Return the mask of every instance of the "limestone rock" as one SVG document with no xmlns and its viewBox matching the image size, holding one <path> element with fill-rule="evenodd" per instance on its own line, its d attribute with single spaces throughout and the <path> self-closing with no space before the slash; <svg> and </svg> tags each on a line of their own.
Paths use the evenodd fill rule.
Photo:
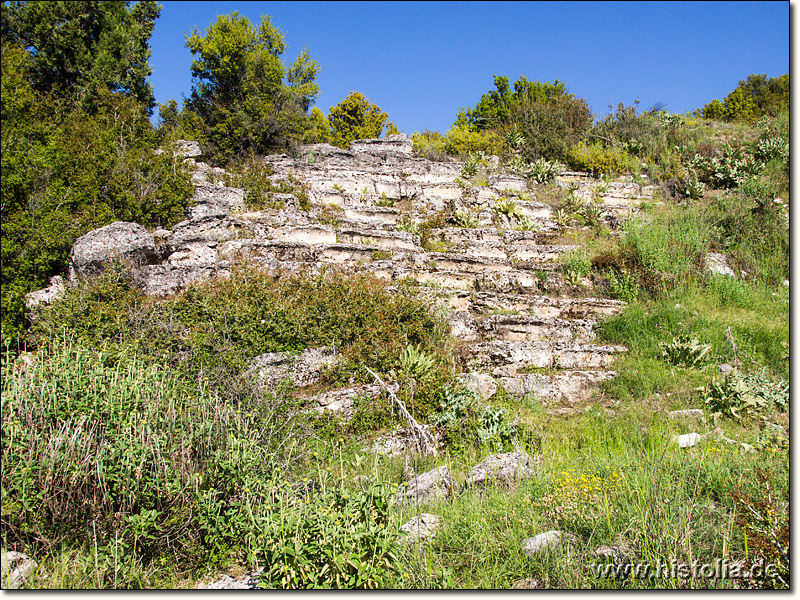
<svg viewBox="0 0 800 600">
<path fill-rule="evenodd" d="M 544 589 L 539 579 L 531 578 L 526 578 L 528 579 L 520 580 L 512 584 L 511 589 Z"/>
<path fill-rule="evenodd" d="M 450 327 L 451 337 L 456 340 L 465 341 L 476 341 L 479 339 L 477 323 L 472 315 L 467 311 L 457 311 L 451 313 L 448 317 Z"/>
<path fill-rule="evenodd" d="M 0 557 L 0 573 L 2 577 L 2 589 L 18 589 L 26 585 L 27 581 L 38 567 L 38 564 L 30 557 L 26 554 L 14 551 L 4 552 Z"/>
<path fill-rule="evenodd" d="M 577 543 L 580 541 L 578 537 L 570 533 L 554 530 L 539 534 L 531 538 L 526 539 L 523 544 L 523 550 L 527 556 L 531 557 L 542 552 L 555 549 L 569 543 Z"/>
<path fill-rule="evenodd" d="M 493 378 L 489 375 L 476 372 L 460 375 L 461 380 L 467 388 L 474 392 L 483 400 L 487 400 L 493 396 L 497 391 L 498 387 Z"/>
<path fill-rule="evenodd" d="M 701 435 L 695 432 L 681 435 L 674 438 L 678 444 L 679 448 L 687 448 L 692 447 L 696 445 L 701 441 L 702 437 Z"/>
<path fill-rule="evenodd" d="M 397 502 L 399 505 L 408 504 L 414 504 L 417 500 L 421 503 L 428 502 L 441 498 L 446 498 L 450 496 L 455 488 L 455 481 L 447 466 L 441 466 L 422 474 L 408 481 L 397 493 Z"/>
<path fill-rule="evenodd" d="M 468 477 L 464 484 L 464 488 L 473 487 L 483 488 L 488 484 L 510 485 L 534 473 L 534 459 L 524 452 L 508 452 L 489 456 L 471 469 Z"/>
<path fill-rule="evenodd" d="M 425 541 L 433 539 L 441 525 L 441 519 L 436 515 L 425 513 L 413 517 L 399 528 L 400 530 L 407 533 L 408 535 L 400 539 L 400 543 L 409 543 L 418 541 Z"/>
<path fill-rule="evenodd" d="M 418 437 L 418 433 L 414 428 L 408 427 L 393 432 L 384 436 L 379 437 L 373 442 L 372 451 L 385 455 L 394 456 L 408 451 L 419 452 L 431 452 L 436 448 L 430 448 L 428 444 L 423 444 Z M 420 425 L 426 437 L 436 439 L 436 429 L 430 425 Z M 399 388 L 396 383 L 389 386 L 394 386 Z"/>
<path fill-rule="evenodd" d="M 174 155 L 185 158 L 193 158 L 201 156 L 202 152 L 199 143 L 195 141 L 181 140 L 176 140 L 174 144 Z"/>
<path fill-rule="evenodd" d="M 351 417 L 355 407 L 355 398 L 362 396 L 373 398 L 381 396 L 384 392 L 384 388 L 378 384 L 366 384 L 327 392 L 317 395 L 309 397 L 309 400 L 316 404 L 311 410 L 322 413 L 325 412 L 334 412 L 346 418 Z M 397 392 L 400 387 L 396 384 L 390 384 L 389 387 L 393 392 Z"/>
<path fill-rule="evenodd" d="M 308 348 L 296 357 L 283 352 L 261 354 L 252 360 L 247 373 L 256 377 L 267 390 L 273 390 L 284 380 L 289 378 L 296 387 L 304 387 L 317 381 L 321 375 L 322 369 L 334 365 L 340 358 L 338 351 L 332 347 Z"/>
<path fill-rule="evenodd" d="M 191 219 L 207 216 L 213 216 L 224 217 L 233 212 L 243 212 L 245 208 L 244 197 L 244 189 L 208 184 L 196 185 L 189 211 Z"/>
<path fill-rule="evenodd" d="M 727 375 L 734 371 L 735 369 L 736 368 L 731 365 L 726 363 L 725 363 L 717 365 L 718 372 L 723 375 Z"/>
<path fill-rule="evenodd" d="M 724 254 L 718 253 L 706 253 L 705 258 L 707 272 L 712 275 L 735 276 L 733 269 L 728 265 L 727 258 Z"/>
<path fill-rule="evenodd" d="M 411 156 L 413 144 L 410 138 L 402 133 L 398 135 L 389 135 L 384 138 L 357 140 L 350 142 L 350 151 L 355 154 L 364 153 L 376 155 L 385 155 L 397 154 L 407 156 Z"/>
<path fill-rule="evenodd" d="M 25 301 L 26 305 L 29 310 L 41 305 L 48 305 L 63 295 L 66 289 L 62 276 L 55 276 L 50 279 L 50 283 L 49 287 L 36 291 L 25 294 Z"/>
<path fill-rule="evenodd" d="M 126 222 L 117 222 L 94 230 L 78 238 L 73 246 L 70 259 L 70 280 L 74 281 L 81 276 L 98 272 L 104 264 L 116 259 L 136 265 L 158 262 L 159 257 L 156 251 L 154 237 L 142 226 L 136 223 Z"/>
</svg>

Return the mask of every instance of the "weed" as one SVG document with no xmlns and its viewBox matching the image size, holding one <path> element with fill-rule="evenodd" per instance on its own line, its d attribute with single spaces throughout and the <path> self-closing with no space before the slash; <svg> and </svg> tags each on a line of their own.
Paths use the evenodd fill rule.
<svg viewBox="0 0 800 600">
<path fill-rule="evenodd" d="M 702 366 L 708 359 L 707 355 L 711 352 L 711 346 L 707 344 L 702 344 L 695 338 L 689 339 L 688 336 L 683 335 L 676 338 L 670 343 L 661 342 L 660 345 L 663 359 L 673 365 L 689 367 L 697 367 Z"/>
</svg>

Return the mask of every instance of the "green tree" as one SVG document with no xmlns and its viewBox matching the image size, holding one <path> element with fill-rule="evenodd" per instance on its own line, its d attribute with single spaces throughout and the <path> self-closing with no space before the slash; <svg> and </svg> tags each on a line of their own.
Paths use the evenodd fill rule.
<svg viewBox="0 0 800 600">
<path fill-rule="evenodd" d="M 183 219 L 192 188 L 188 175 L 171 152 L 155 153 L 160 139 L 149 121 L 145 107 L 134 98 L 104 90 L 98 91 L 92 112 L 70 106 L 66 100 L 34 89 L 32 73 L 36 62 L 25 49 L 4 43 L 2 50 L 2 164 L 0 226 L 0 276 L 2 303 L 2 330 L 5 335 L 21 334 L 25 326 L 24 294 L 45 286 L 52 275 L 65 275 L 70 249 L 76 238 L 91 230 L 117 220 L 135 221 L 148 226 L 170 225 Z"/>
<path fill-rule="evenodd" d="M 741 80 L 736 89 L 726 96 L 723 103 L 716 99 L 703 107 L 702 114 L 704 118 L 721 119 L 728 121 L 752 121 L 764 115 L 777 116 L 780 112 L 789 110 L 790 90 L 788 73 L 776 78 L 770 78 L 765 74 L 751 74 L 745 80 Z"/>
<path fill-rule="evenodd" d="M 324 113 L 319 108 L 315 107 L 310 110 L 305 131 L 303 135 L 303 142 L 307 144 L 318 143 L 330 143 L 330 125 Z"/>
<path fill-rule="evenodd" d="M 375 138 L 380 136 L 388 119 L 388 115 L 359 92 L 351 91 L 346 98 L 337 105 L 330 108 L 328 119 L 331 130 L 331 144 L 346 149 L 352 140 Z"/>
<path fill-rule="evenodd" d="M 454 125 L 455 130 L 467 130 L 475 132 L 496 131 L 507 139 L 507 151 L 520 153 L 525 160 L 530 161 L 541 157 L 551 160 L 563 160 L 570 146 L 576 143 L 591 127 L 592 114 L 585 100 L 567 92 L 565 84 L 557 80 L 552 83 L 527 80 L 523 75 L 511 86 L 507 77 L 494 76 L 495 89 L 483 94 L 474 109 L 460 110 Z"/>
<path fill-rule="evenodd" d="M 242 157 L 252 151 L 261 153 L 290 148 L 301 140 L 308 112 L 319 91 L 315 80 L 321 69 L 305 49 L 287 69 L 280 58 L 285 49 L 284 35 L 273 25 L 268 16 L 262 16 L 260 25 L 255 29 L 248 19 L 235 13 L 219 16 L 203 35 L 196 29 L 185 41 L 195 59 L 191 67 L 194 85 L 186 106 L 202 119 L 203 142 L 215 160 L 224 163 L 236 156 Z"/>
<path fill-rule="evenodd" d="M 0 9 L 2 41 L 25 47 L 33 59 L 30 73 L 34 88 L 38 91 L 48 91 L 91 110 L 101 90 L 116 92 L 134 98 L 151 112 L 155 104 L 152 89 L 146 79 L 152 72 L 148 62 L 150 54 L 149 40 L 161 8 L 154 0 L 142 0 L 135 3 L 111 1 L 48 1 L 3 3 Z"/>
</svg>

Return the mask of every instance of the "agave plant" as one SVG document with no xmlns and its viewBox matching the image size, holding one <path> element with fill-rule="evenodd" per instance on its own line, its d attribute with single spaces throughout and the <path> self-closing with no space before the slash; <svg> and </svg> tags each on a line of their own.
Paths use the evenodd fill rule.
<svg viewBox="0 0 800 600">
<path fill-rule="evenodd" d="M 409 376 L 420 382 L 428 381 L 434 377 L 435 361 L 432 356 L 412 345 L 408 345 L 400 358 L 400 372 Z"/>
<path fill-rule="evenodd" d="M 540 158 L 529 164 L 525 170 L 525 176 L 534 182 L 540 184 L 553 180 L 559 173 L 559 165 L 556 163 L 550 162 L 542 158 Z"/>
<path fill-rule="evenodd" d="M 494 208 L 495 213 L 505 215 L 510 219 L 518 219 L 523 216 L 517 204 L 513 200 L 505 198 L 499 198 L 496 202 Z"/>
<path fill-rule="evenodd" d="M 468 210 L 463 210 L 459 209 L 454 212 L 451 218 L 454 223 L 459 227 L 466 228 L 474 228 L 478 226 L 478 220 L 475 214 L 474 214 Z"/>
<path fill-rule="evenodd" d="M 524 231 L 538 231 L 540 227 L 539 223 L 524 216 L 520 216 L 516 218 L 516 225 L 514 228 L 515 230 Z"/>
<path fill-rule="evenodd" d="M 466 158 L 463 163 L 462 168 L 461 175 L 468 178 L 473 176 L 477 174 L 478 172 L 481 160 L 482 157 L 478 154 L 474 153 L 470 153 Z"/>
</svg>

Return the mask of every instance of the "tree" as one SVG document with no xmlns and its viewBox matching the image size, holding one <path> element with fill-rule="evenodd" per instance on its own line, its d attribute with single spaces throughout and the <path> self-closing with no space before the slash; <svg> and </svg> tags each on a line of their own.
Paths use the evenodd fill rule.
<svg viewBox="0 0 800 600">
<path fill-rule="evenodd" d="M 591 126 L 592 114 L 585 100 L 567 92 L 565 84 L 557 80 L 553 83 L 529 81 L 522 75 L 511 87 L 507 77 L 494 76 L 495 89 L 483 94 L 474 109 L 460 110 L 454 127 L 475 132 L 495 131 L 502 134 L 508 141 L 509 150 L 519 152 L 527 162 L 541 157 L 551 160 L 563 160 L 569 147 L 578 141 Z"/>
<path fill-rule="evenodd" d="M 388 115 L 359 92 L 351 91 L 346 98 L 337 105 L 330 108 L 328 119 L 331 130 L 331 144 L 346 149 L 352 140 L 375 138 L 380 136 L 388 119 Z"/>
<path fill-rule="evenodd" d="M 248 19 L 235 13 L 219 16 L 203 35 L 196 29 L 185 41 L 195 59 L 190 67 L 195 84 L 186 106 L 203 120 L 203 142 L 217 162 L 224 163 L 236 156 L 243 156 L 252 151 L 263 153 L 273 150 L 290 148 L 301 140 L 307 113 L 319 91 L 315 80 L 321 69 L 305 49 L 287 70 L 280 58 L 285 49 L 284 35 L 271 22 L 269 16 L 263 16 L 259 28 L 254 28 Z"/>
<path fill-rule="evenodd" d="M 790 90 L 788 73 L 776 78 L 770 78 L 765 74 L 758 75 L 754 74 L 749 75 L 746 80 L 741 80 L 735 89 L 725 97 L 724 102 L 715 99 L 710 103 L 705 105 L 702 110 L 702 117 L 712 119 L 722 119 L 726 121 L 752 121 L 764 115 L 775 116 L 781 112 L 789 109 Z"/>
<path fill-rule="evenodd" d="M 2 176 L 0 180 L 0 316 L 3 334 L 12 337 L 23 332 L 25 324 L 24 294 L 43 287 L 52 275 L 65 275 L 71 246 L 78 237 L 91 230 L 117 220 L 134 221 L 150 227 L 171 225 L 183 220 L 192 189 L 189 175 L 172 152 L 156 153 L 160 141 L 148 118 L 144 106 L 135 98 L 100 89 L 94 99 L 91 113 L 49 92 L 36 91 L 33 87 L 35 60 L 23 47 L 2 43 L 2 93 Z"/>
<path fill-rule="evenodd" d="M 152 112 L 155 102 L 147 77 L 152 73 L 149 64 L 150 49 L 148 42 L 161 9 L 154 0 L 141 0 L 131 6 L 131 2 L 99 1 L 55 1 L 3 3 L 0 14 L 2 41 L 24 47 L 33 58 L 31 73 L 34 88 L 38 91 L 49 92 L 91 110 L 101 90 L 115 92 L 134 98 Z"/>
</svg>

